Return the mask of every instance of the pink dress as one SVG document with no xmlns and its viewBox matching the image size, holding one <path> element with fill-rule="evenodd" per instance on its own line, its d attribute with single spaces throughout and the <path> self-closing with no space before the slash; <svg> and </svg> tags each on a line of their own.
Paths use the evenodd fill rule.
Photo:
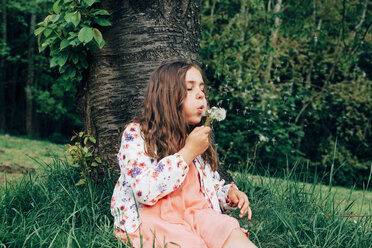
<svg viewBox="0 0 372 248">
<path fill-rule="evenodd" d="M 140 234 L 142 237 L 143 247 L 153 247 L 154 242 L 156 247 L 164 247 L 166 243 L 168 247 L 176 247 L 195 248 L 204 247 L 217 248 L 222 247 L 224 243 L 235 228 L 239 228 L 239 223 L 235 218 L 217 212 L 211 208 L 208 208 L 208 202 L 202 194 L 197 170 L 194 164 L 192 163 L 182 185 L 174 191 L 161 199 L 153 206 L 144 205 L 140 215 L 141 220 L 141 224 L 135 233 L 128 234 L 135 248 L 140 248 Z M 116 235 L 126 241 L 126 234 L 122 231 L 117 231 Z"/>
</svg>

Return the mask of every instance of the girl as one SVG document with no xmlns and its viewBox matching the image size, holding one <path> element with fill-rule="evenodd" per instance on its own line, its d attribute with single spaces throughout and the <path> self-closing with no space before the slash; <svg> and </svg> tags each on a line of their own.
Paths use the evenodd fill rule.
<svg viewBox="0 0 372 248">
<path fill-rule="evenodd" d="M 151 75 L 145 99 L 144 108 L 141 116 L 128 125 L 123 133 L 118 159 L 121 171 L 119 179 L 115 187 L 111 203 L 111 210 L 115 223 L 115 235 L 125 241 L 129 241 L 137 248 L 143 243 L 143 247 L 161 247 L 165 245 L 177 247 L 256 247 L 248 238 L 245 230 L 239 228 L 239 222 L 234 218 L 221 213 L 221 209 L 225 211 L 240 208 L 240 219 L 246 214 L 250 220 L 252 215 L 247 196 L 233 184 L 224 185 L 224 180 L 220 180 L 217 171 L 217 156 L 211 141 L 211 128 L 202 126 L 202 121 L 207 108 L 205 81 L 200 68 L 196 64 L 180 61 L 160 65 Z"/>
</svg>

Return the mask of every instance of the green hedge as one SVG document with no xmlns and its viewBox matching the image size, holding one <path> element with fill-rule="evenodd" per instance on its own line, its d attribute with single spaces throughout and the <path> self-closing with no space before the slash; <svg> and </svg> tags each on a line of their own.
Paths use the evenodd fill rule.
<svg viewBox="0 0 372 248">
<path fill-rule="evenodd" d="M 372 75 L 367 68 L 370 61 L 369 51 L 372 47 L 372 42 L 368 24 L 372 19 L 368 14 L 363 17 L 365 6 L 357 1 L 350 1 L 342 5 L 335 2 L 315 6 L 305 1 L 286 1 L 285 6 L 268 6 L 267 1 L 204 1 L 202 23 L 201 60 L 206 65 L 204 69 L 210 81 L 210 94 L 209 99 L 212 105 L 218 105 L 227 109 L 227 119 L 215 126 L 216 140 L 221 158 L 232 170 L 245 166 L 267 167 L 274 173 L 279 173 L 289 165 L 298 164 L 298 169 L 302 171 L 330 173 L 333 164 L 333 183 L 344 185 L 356 185 L 360 187 L 367 184 L 372 162 L 370 148 L 372 137 L 371 119 L 372 107 Z M 360 27 L 356 30 L 357 23 L 361 23 Z"/>
</svg>

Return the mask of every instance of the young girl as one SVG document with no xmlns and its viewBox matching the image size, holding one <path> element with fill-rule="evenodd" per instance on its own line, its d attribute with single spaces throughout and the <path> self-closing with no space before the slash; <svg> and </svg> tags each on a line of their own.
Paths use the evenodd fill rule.
<svg viewBox="0 0 372 248">
<path fill-rule="evenodd" d="M 240 219 L 246 214 L 250 220 L 252 215 L 247 196 L 233 184 L 224 185 L 224 180 L 220 180 L 217 171 L 217 156 L 211 141 L 211 128 L 202 126 L 202 120 L 207 108 L 205 81 L 200 68 L 194 64 L 180 61 L 160 65 L 151 75 L 145 99 L 145 103 L 142 115 L 127 126 L 123 134 L 118 158 L 121 173 L 113 193 L 111 204 L 111 210 L 115 223 L 115 235 L 125 241 L 130 240 L 135 248 L 139 248 L 143 242 L 143 247 L 162 247 L 166 244 L 171 247 L 256 247 L 248 238 L 245 230 L 240 228 L 238 221 L 234 218 L 221 213 L 221 207 L 224 211 L 240 208 Z"/>
</svg>

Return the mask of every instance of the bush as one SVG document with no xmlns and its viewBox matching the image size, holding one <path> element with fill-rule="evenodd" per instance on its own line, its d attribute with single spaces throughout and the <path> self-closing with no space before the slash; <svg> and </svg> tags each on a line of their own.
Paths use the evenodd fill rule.
<svg viewBox="0 0 372 248">
<path fill-rule="evenodd" d="M 215 127 L 218 149 L 226 165 L 235 170 L 247 164 L 255 164 L 259 167 L 268 167 L 273 174 L 279 172 L 296 161 L 304 161 L 300 166 L 310 166 L 312 171 L 318 170 L 319 175 L 330 171 L 331 166 L 325 162 L 334 160 L 334 166 L 338 168 L 333 184 L 352 185 L 362 188 L 367 182 L 372 160 L 370 149 L 372 138 L 371 118 L 372 106 L 371 92 L 372 78 L 367 66 L 371 39 L 356 35 L 353 23 L 359 23 L 365 7 L 361 4 L 346 4 L 342 6 L 334 1 L 317 7 L 319 12 L 319 22 L 314 24 L 313 7 L 304 1 L 289 1 L 278 13 L 264 1 L 233 1 L 219 0 L 204 2 L 202 21 L 201 60 L 207 66 L 203 69 L 210 80 L 209 95 L 211 105 L 219 105 L 227 109 L 227 119 Z M 340 19 L 349 21 L 349 26 L 342 26 L 345 37 L 354 35 L 354 41 L 340 36 Z M 346 19 L 342 15 L 340 8 L 347 8 Z M 368 27 L 362 24 L 361 29 L 368 31 Z M 337 153 L 333 152 L 337 141 Z"/>
</svg>

